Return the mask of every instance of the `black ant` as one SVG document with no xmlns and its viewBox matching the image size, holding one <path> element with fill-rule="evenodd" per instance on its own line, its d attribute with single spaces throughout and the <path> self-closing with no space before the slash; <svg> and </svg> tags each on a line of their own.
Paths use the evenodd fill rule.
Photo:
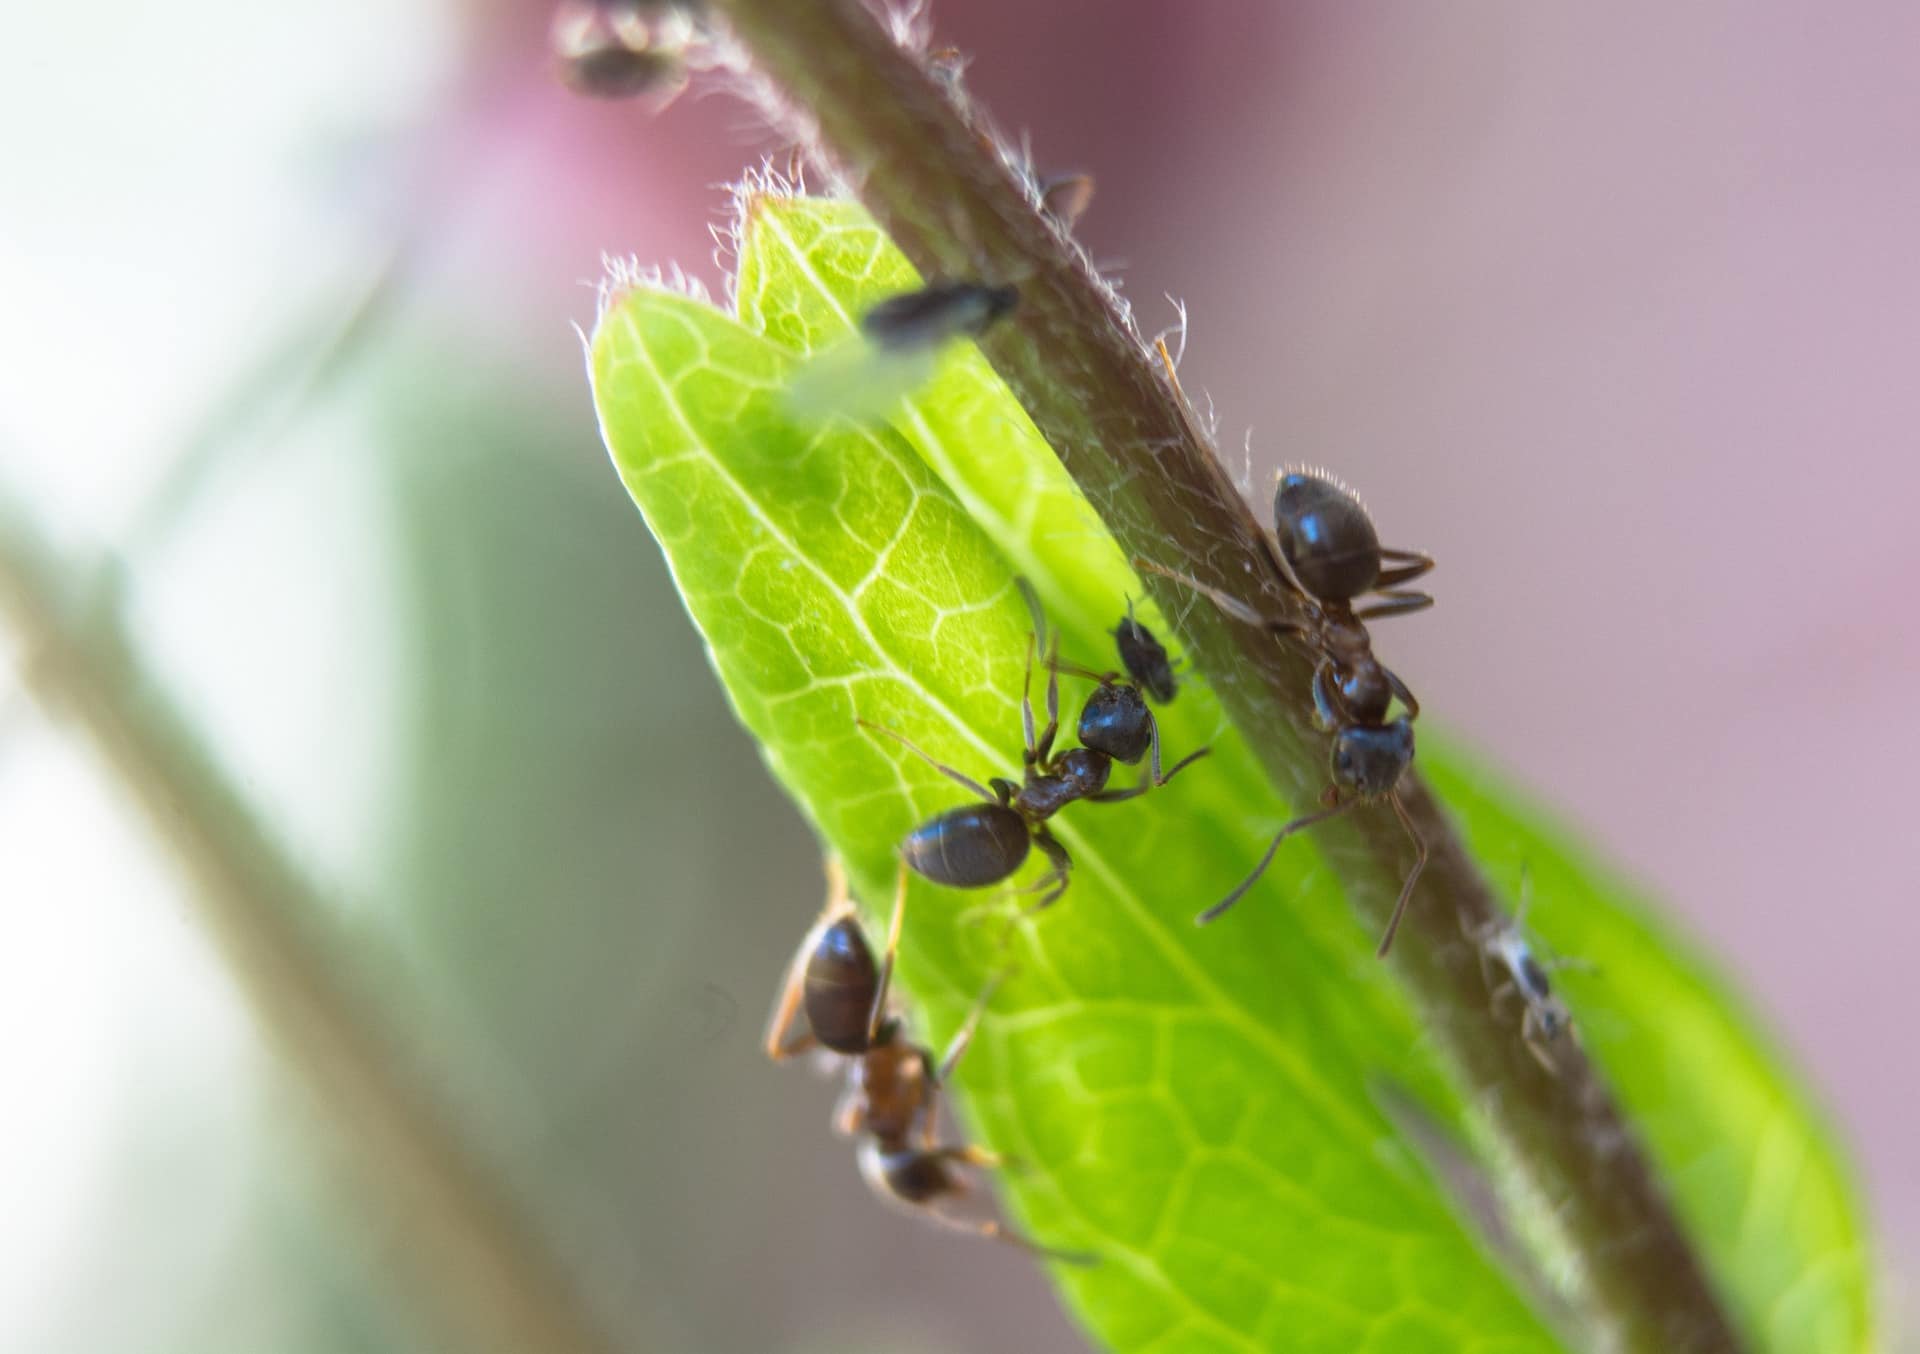
<svg viewBox="0 0 1920 1354">
<path fill-rule="evenodd" d="M 1166 649 L 1148 628 L 1135 618 L 1133 604 L 1129 597 L 1126 615 L 1112 632 L 1121 661 L 1130 679 L 1161 705 L 1170 703 L 1177 694 L 1178 686 L 1174 665 Z"/>
<path fill-rule="evenodd" d="M 847 1084 L 834 1121 L 840 1134 L 859 1137 L 861 1173 L 877 1194 L 945 1227 L 1011 1243 L 1037 1254 L 1085 1263 L 1091 1258 L 1043 1248 L 992 1220 L 969 1220 L 944 1210 L 940 1201 L 967 1193 L 969 1183 L 954 1171 L 954 1166 L 993 1167 L 1003 1164 L 997 1155 L 971 1144 L 936 1145 L 938 1097 L 964 1054 L 999 978 L 985 988 L 936 1066 L 930 1050 L 906 1039 L 900 1019 L 889 1011 L 888 995 L 903 919 L 908 877 L 903 864 L 883 956 L 877 962 L 848 895 L 844 870 L 831 858 L 827 864 L 828 896 L 822 914 L 796 951 L 769 1022 L 764 1048 L 773 1061 L 784 1061 L 818 1046 L 849 1059 Z M 804 1007 L 807 1029 L 795 1035 L 794 1027 Z"/>
<path fill-rule="evenodd" d="M 1403 806 L 1396 787 L 1414 757 L 1413 723 L 1421 707 L 1404 682 L 1374 657 L 1366 621 L 1409 613 L 1433 605 L 1431 596 L 1400 587 L 1430 570 L 1435 562 L 1424 554 L 1383 548 L 1365 508 L 1352 492 L 1324 473 L 1300 470 L 1281 475 L 1274 499 L 1276 562 L 1299 597 L 1302 616 L 1279 618 L 1258 612 L 1238 599 L 1148 560 L 1135 564 L 1185 584 L 1240 621 L 1299 639 L 1318 655 L 1311 691 L 1318 723 L 1333 733 L 1327 807 L 1289 822 L 1275 836 L 1255 870 L 1225 898 L 1195 919 L 1204 925 L 1227 911 L 1257 882 L 1286 837 L 1370 802 L 1386 799 L 1417 849 L 1376 954 L 1386 956 L 1429 851 Z M 1395 697 L 1406 707 L 1402 717 L 1387 719 Z M 1375 593 L 1377 600 L 1356 609 L 1354 600 Z"/>
<path fill-rule="evenodd" d="M 1040 639 L 1037 628 L 1029 640 L 1022 704 L 1024 742 L 1021 784 L 994 776 L 986 787 L 932 757 L 900 732 L 859 718 L 859 727 L 890 736 L 946 776 L 977 794 L 982 802 L 947 810 L 912 831 L 901 845 L 905 864 L 935 883 L 960 888 L 988 887 L 1006 880 L 1022 865 L 1033 845 L 1047 856 L 1051 869 L 1031 890 L 1042 894 L 1033 911 L 1052 905 L 1068 888 L 1072 857 L 1046 827 L 1046 821 L 1076 799 L 1118 803 L 1168 783 L 1178 772 L 1211 751 L 1203 746 L 1162 773 L 1158 727 L 1137 687 L 1061 662 L 1054 647 L 1048 656 L 1047 723 L 1037 736 L 1030 695 L 1033 658 Z M 1059 675 L 1064 670 L 1100 682 L 1083 707 L 1076 731 L 1082 745 L 1055 752 L 1053 745 L 1059 731 Z M 1133 765 L 1150 754 L 1149 774 L 1134 786 L 1118 790 L 1105 789 L 1114 760 Z M 1032 592 L 1020 581 L 1032 605 Z"/>
</svg>

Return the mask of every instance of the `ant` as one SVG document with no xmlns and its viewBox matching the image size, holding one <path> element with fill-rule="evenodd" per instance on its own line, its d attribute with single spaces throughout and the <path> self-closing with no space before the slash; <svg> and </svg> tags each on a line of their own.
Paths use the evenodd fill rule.
<svg viewBox="0 0 1920 1354">
<path fill-rule="evenodd" d="M 1376 954 L 1385 958 L 1429 852 L 1397 794 L 1398 780 L 1412 763 L 1419 703 L 1401 679 L 1374 657 L 1366 621 L 1411 613 L 1432 605 L 1432 596 L 1400 587 L 1430 570 L 1435 562 L 1425 554 L 1382 548 L 1370 517 L 1354 493 L 1325 473 L 1295 469 L 1280 476 L 1274 498 L 1276 562 L 1300 600 L 1301 617 L 1271 617 L 1188 576 L 1140 558 L 1135 564 L 1189 586 L 1241 622 L 1298 638 L 1319 656 L 1311 686 L 1318 724 L 1334 733 L 1329 763 L 1332 781 L 1321 808 L 1281 827 L 1253 872 L 1224 899 L 1198 916 L 1198 924 L 1210 923 L 1233 906 L 1260 878 L 1287 836 L 1382 798 L 1390 804 L 1417 851 Z M 1387 719 L 1395 697 L 1406 707 L 1402 717 Z M 1370 593 L 1377 599 L 1356 609 L 1354 602 Z"/>
<path fill-rule="evenodd" d="M 1554 968 L 1591 967 L 1586 962 L 1561 958 L 1543 962 L 1536 958 L 1524 934 L 1524 921 L 1532 900 L 1530 872 L 1523 867 L 1520 905 L 1510 921 L 1497 919 L 1467 933 L 1478 948 L 1488 985 L 1496 999 L 1513 992 L 1525 1005 L 1521 1035 L 1530 1052 L 1549 1072 L 1557 1075 L 1557 1069 L 1547 1055 L 1545 1045 L 1556 1041 L 1571 1027 L 1570 1013 L 1552 988 L 1547 972 Z M 1498 961 L 1508 976 L 1495 985 L 1488 960 Z"/>
<path fill-rule="evenodd" d="M 625 99 L 659 94 L 669 100 L 687 83 L 689 50 L 701 39 L 699 5 L 652 0 L 575 0 L 560 7 L 554 16 L 551 39 L 560 78 L 574 93 L 602 99 Z"/>
<path fill-rule="evenodd" d="M 1045 728 L 1036 736 L 1031 694 L 1033 658 L 1040 641 L 1038 604 L 1024 579 L 1019 583 L 1036 614 L 1036 630 L 1029 638 L 1022 702 L 1024 741 L 1022 782 L 994 777 L 984 786 L 931 756 L 898 731 L 858 718 L 859 727 L 891 737 L 937 770 L 976 794 L 982 802 L 944 811 L 912 831 L 901 845 L 902 858 L 910 868 L 936 883 L 959 888 L 987 887 L 1006 880 L 1024 863 L 1031 847 L 1038 846 L 1052 867 L 1030 890 L 1042 893 L 1034 912 L 1053 904 L 1069 886 L 1072 858 L 1046 826 L 1047 820 L 1076 799 L 1118 803 L 1166 784 L 1182 769 L 1211 752 L 1204 746 L 1162 772 L 1158 726 L 1136 686 L 1059 661 L 1056 637 L 1049 649 Z M 1082 745 L 1055 752 L 1053 744 L 1059 732 L 1059 676 L 1063 670 L 1100 683 L 1084 704 L 1076 729 Z M 1133 766 L 1150 754 L 1149 774 L 1134 786 L 1117 790 L 1105 789 L 1114 760 Z"/>
<path fill-rule="evenodd" d="M 858 1136 L 861 1174 L 878 1195 L 949 1228 L 1011 1243 L 1038 1255 L 1085 1263 L 1091 1258 L 1044 1248 L 991 1220 L 969 1220 L 942 1209 L 941 1200 L 967 1193 L 969 1183 L 952 1169 L 957 1165 L 987 1168 L 1003 1164 L 999 1156 L 972 1144 L 936 1145 L 938 1096 L 955 1070 L 1000 979 L 988 983 L 937 1065 L 930 1050 L 906 1039 L 900 1019 L 889 1011 L 888 995 L 904 914 L 909 874 L 903 864 L 884 951 L 878 963 L 849 897 L 844 869 L 836 859 L 827 860 L 828 896 L 821 915 L 794 955 L 769 1022 L 764 1049 L 778 1063 L 820 1046 L 849 1060 L 847 1084 L 834 1120 L 840 1134 Z M 807 1028 L 796 1035 L 794 1025 L 804 1007 Z"/>
<path fill-rule="evenodd" d="M 1134 617 L 1133 599 L 1129 598 L 1126 614 L 1112 632 L 1121 661 L 1130 679 L 1161 705 L 1169 703 L 1176 697 L 1178 686 L 1174 666 L 1165 648 L 1148 628 Z"/>
</svg>

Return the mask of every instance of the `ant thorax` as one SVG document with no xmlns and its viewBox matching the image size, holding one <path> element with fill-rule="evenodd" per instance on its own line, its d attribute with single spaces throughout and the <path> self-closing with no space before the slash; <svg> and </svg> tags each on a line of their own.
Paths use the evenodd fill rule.
<svg viewBox="0 0 1920 1354">
<path fill-rule="evenodd" d="M 926 1053 L 901 1038 L 877 1044 L 849 1067 L 847 1095 L 860 1106 L 858 1129 L 888 1142 L 904 1139 L 914 1128 L 926 1107 L 930 1080 Z"/>
</svg>

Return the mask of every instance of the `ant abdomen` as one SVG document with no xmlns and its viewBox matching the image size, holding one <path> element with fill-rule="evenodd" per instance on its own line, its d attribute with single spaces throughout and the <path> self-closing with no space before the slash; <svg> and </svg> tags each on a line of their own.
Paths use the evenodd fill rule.
<svg viewBox="0 0 1920 1354">
<path fill-rule="evenodd" d="M 1293 471 L 1282 476 L 1276 489 L 1274 505 L 1276 539 L 1300 584 L 1313 596 L 1324 601 L 1348 601 L 1372 590 L 1380 577 L 1381 549 L 1374 524 L 1356 497 L 1337 481 L 1311 472 Z"/>
<path fill-rule="evenodd" d="M 995 885 L 1012 875 L 1024 861 L 1031 847 L 1031 834 L 1025 821 L 1015 809 L 1001 803 L 972 803 L 942 813 L 912 831 L 902 844 L 902 854 L 909 867 L 931 881 L 950 887 L 969 888 Z"/>
<path fill-rule="evenodd" d="M 841 1054 L 858 1055 L 868 1051 L 871 1014 L 878 983 L 878 967 L 858 921 L 848 916 L 832 924 L 822 934 L 805 968 L 804 1007 L 810 1028 L 821 1045 Z"/>
<path fill-rule="evenodd" d="M 1414 735 L 1410 720 L 1402 718 L 1385 725 L 1350 725 L 1337 730 L 1330 754 L 1332 777 L 1343 793 L 1361 799 L 1381 797 L 1393 790 L 1401 776 L 1411 764 L 1414 753 Z"/>
<path fill-rule="evenodd" d="M 1086 747 L 1129 765 L 1138 763 L 1151 746 L 1154 728 L 1145 700 L 1136 687 L 1118 683 L 1102 685 L 1091 694 L 1083 707 L 1078 726 L 1078 739 Z"/>
</svg>

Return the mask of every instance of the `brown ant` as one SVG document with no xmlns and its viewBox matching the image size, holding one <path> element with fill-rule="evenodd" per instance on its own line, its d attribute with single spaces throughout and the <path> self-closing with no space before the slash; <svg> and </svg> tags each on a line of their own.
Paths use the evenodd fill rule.
<svg viewBox="0 0 1920 1354">
<path fill-rule="evenodd" d="M 859 718 L 859 727 L 890 736 L 946 776 L 975 793 L 982 802 L 944 811 L 910 833 L 900 847 L 904 863 L 926 878 L 949 887 L 974 888 L 999 884 L 1019 869 L 1034 845 L 1048 858 L 1051 869 L 1029 891 L 1042 893 L 1034 912 L 1053 904 L 1069 886 L 1072 857 L 1046 827 L 1047 820 L 1076 799 L 1118 803 L 1164 785 L 1178 772 L 1211 751 L 1203 746 L 1162 773 L 1158 726 L 1136 686 L 1059 661 L 1056 642 L 1049 652 L 1045 728 L 1036 736 L 1031 697 L 1032 660 L 1040 640 L 1037 604 L 1023 579 L 1020 586 L 1036 609 L 1036 630 L 1029 640 L 1022 703 L 1024 740 L 1021 784 L 996 776 L 984 786 L 934 758 L 898 731 Z M 1076 729 L 1082 746 L 1055 751 L 1053 744 L 1059 732 L 1059 675 L 1064 671 L 1091 678 L 1100 684 L 1084 704 Z M 1150 754 L 1149 773 L 1135 786 L 1118 790 L 1105 789 L 1114 760 L 1133 766 Z"/>
<path fill-rule="evenodd" d="M 971 1220 L 944 1210 L 940 1201 L 965 1194 L 970 1186 L 954 1167 L 999 1167 L 1001 1158 L 975 1144 L 937 1145 L 937 1100 L 966 1050 L 999 978 L 988 984 L 936 1065 L 930 1050 L 906 1039 L 900 1019 L 889 1010 L 888 994 L 904 915 L 908 876 L 903 864 L 884 951 L 878 963 L 848 895 L 845 874 L 838 861 L 828 859 L 828 901 L 794 955 L 769 1022 L 764 1049 L 778 1063 L 820 1046 L 849 1060 L 847 1083 L 834 1122 L 842 1135 L 858 1136 L 861 1173 L 875 1193 L 943 1226 L 1016 1245 L 1036 1254 L 1087 1264 L 1091 1258 L 1041 1247 L 991 1219 Z M 804 1007 L 807 1029 L 793 1030 Z"/>
<path fill-rule="evenodd" d="M 1385 957 L 1429 852 L 1396 792 L 1399 779 L 1413 761 L 1418 702 L 1400 678 L 1375 658 L 1365 621 L 1415 612 L 1433 604 L 1429 595 L 1400 587 L 1432 569 L 1434 561 L 1424 554 L 1383 548 L 1365 508 L 1351 491 L 1323 473 L 1301 470 L 1282 474 L 1274 498 L 1276 562 L 1298 596 L 1301 616 L 1280 618 L 1261 613 L 1236 598 L 1151 561 L 1136 559 L 1135 564 L 1187 585 L 1242 622 L 1298 638 L 1319 656 L 1311 684 L 1317 722 L 1334 734 L 1329 763 L 1332 780 L 1323 809 L 1294 819 L 1277 833 L 1254 871 L 1225 898 L 1198 916 L 1197 923 L 1209 923 L 1233 906 L 1260 878 L 1286 837 L 1364 804 L 1385 798 L 1416 847 L 1415 862 L 1407 873 L 1377 954 Z M 1406 707 L 1402 717 L 1387 719 L 1395 697 Z M 1377 599 L 1356 609 L 1354 602 L 1370 593 Z"/>
</svg>

